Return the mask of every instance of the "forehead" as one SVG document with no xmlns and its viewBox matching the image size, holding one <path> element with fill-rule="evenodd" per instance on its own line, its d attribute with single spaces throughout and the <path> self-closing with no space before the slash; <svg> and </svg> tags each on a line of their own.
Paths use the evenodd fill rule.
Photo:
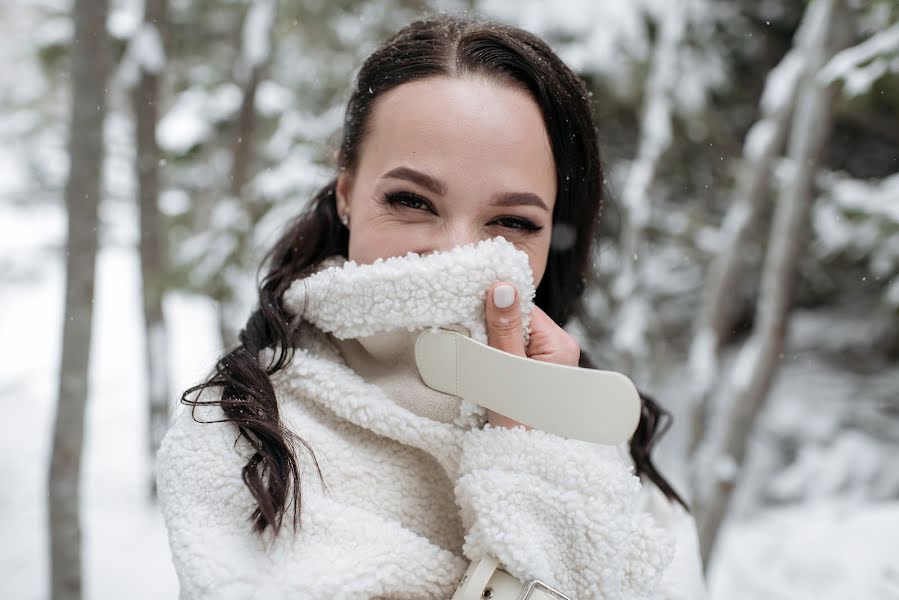
<svg viewBox="0 0 899 600">
<path fill-rule="evenodd" d="M 538 192 L 550 202 L 555 198 L 555 179 L 554 160 L 540 109 L 530 96 L 520 90 L 481 79 L 435 78 L 401 85 L 387 92 L 376 102 L 360 166 L 376 177 L 401 164 L 427 169 L 433 174 L 446 180 L 451 190 L 460 183 L 458 176 L 469 182 Z"/>
</svg>

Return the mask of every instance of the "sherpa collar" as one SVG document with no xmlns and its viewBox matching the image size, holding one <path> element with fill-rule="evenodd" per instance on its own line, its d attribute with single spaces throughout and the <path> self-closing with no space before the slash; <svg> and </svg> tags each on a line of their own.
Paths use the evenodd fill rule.
<svg viewBox="0 0 899 600">
<path fill-rule="evenodd" d="M 449 251 L 420 255 L 411 252 L 401 257 L 379 258 L 374 263 L 362 265 L 338 255 L 328 257 L 314 274 L 294 281 L 283 297 L 285 307 L 325 332 L 331 333 L 339 339 L 358 338 L 396 329 L 414 330 L 420 328 L 461 324 L 470 330 L 472 338 L 483 343 L 487 342 L 484 305 L 489 287 L 497 281 L 508 281 L 516 286 L 519 293 L 525 345 L 529 337 L 529 317 L 534 304 L 535 288 L 527 254 L 499 235 L 478 243 L 455 247 Z"/>
<path fill-rule="evenodd" d="M 282 297 L 285 308 L 334 338 L 342 355 L 338 359 L 299 347 L 292 363 L 274 377 L 277 387 L 289 397 L 306 397 L 359 426 L 426 451 L 437 457 L 450 474 L 454 471 L 461 431 L 484 425 L 487 412 L 475 403 L 431 389 L 420 379 L 411 349 L 419 332 L 432 326 L 464 327 L 473 340 L 487 343 L 484 305 L 489 287 L 497 281 L 509 281 L 519 290 L 525 344 L 529 336 L 529 317 L 534 304 L 535 288 L 527 254 L 501 236 L 442 252 L 421 255 L 410 253 L 361 265 L 335 254 L 324 261 L 316 272 L 293 283 Z M 434 418 L 433 413 L 455 414 L 448 419 Z M 394 354 L 397 361 L 380 362 L 382 357 Z"/>
</svg>

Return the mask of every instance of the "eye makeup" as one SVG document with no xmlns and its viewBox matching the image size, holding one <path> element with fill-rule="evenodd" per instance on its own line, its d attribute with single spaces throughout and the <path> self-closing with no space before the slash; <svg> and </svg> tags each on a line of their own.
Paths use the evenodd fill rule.
<svg viewBox="0 0 899 600">
<path fill-rule="evenodd" d="M 417 194 L 405 191 L 383 193 L 379 198 L 382 203 L 395 210 L 424 210 L 436 214 L 432 205 L 424 198 Z M 504 216 L 493 220 L 501 227 L 527 234 L 534 234 L 542 230 L 543 226 L 537 225 L 528 219 L 516 216 Z"/>
</svg>

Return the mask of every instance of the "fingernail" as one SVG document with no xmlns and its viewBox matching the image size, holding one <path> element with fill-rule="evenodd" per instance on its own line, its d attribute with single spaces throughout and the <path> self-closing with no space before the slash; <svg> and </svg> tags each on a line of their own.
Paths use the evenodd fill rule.
<svg viewBox="0 0 899 600">
<path fill-rule="evenodd" d="M 515 290 L 511 285 L 505 284 L 501 284 L 494 288 L 493 295 L 493 300 L 496 307 L 503 309 L 511 306 L 515 298 Z"/>
</svg>

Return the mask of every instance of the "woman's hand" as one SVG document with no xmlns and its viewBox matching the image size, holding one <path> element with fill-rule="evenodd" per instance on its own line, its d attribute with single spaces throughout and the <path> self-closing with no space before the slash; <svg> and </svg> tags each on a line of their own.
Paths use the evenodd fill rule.
<svg viewBox="0 0 899 600">
<path fill-rule="evenodd" d="M 519 356 L 552 363 L 578 367 L 580 348 L 577 341 L 538 307 L 534 306 L 530 316 L 530 325 L 531 329 L 528 346 L 524 348 L 522 323 L 518 293 L 514 286 L 500 281 L 488 290 L 485 309 L 488 346 Z M 521 423 L 487 409 L 488 421 L 493 426 L 514 427 Z"/>
</svg>

